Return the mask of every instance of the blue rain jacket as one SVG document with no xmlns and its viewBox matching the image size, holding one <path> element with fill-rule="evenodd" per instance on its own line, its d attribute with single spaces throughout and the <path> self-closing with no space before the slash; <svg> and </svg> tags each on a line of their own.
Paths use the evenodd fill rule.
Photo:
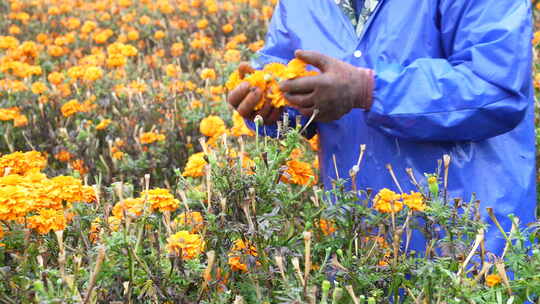
<svg viewBox="0 0 540 304">
<path fill-rule="evenodd" d="M 381 0 L 360 36 L 356 35 L 352 25 L 333 0 L 281 0 L 277 6 L 267 34 L 266 44 L 253 64 L 259 67 L 271 62 L 286 63 L 294 58 L 294 50 L 299 49 L 318 51 L 356 66 L 374 69 L 376 74 L 373 106 L 368 112 L 357 108 L 333 123 L 313 123 L 307 135 L 320 134 L 320 170 L 325 187 L 329 189 L 336 176 L 332 156 L 335 155 L 340 178 L 346 177 L 358 160 L 360 145 L 365 144 L 367 149 L 357 180 L 358 188 L 370 187 L 377 191 L 382 188 L 397 189 L 385 166 L 391 164 L 405 192 L 415 189 L 404 170 L 411 167 L 418 180 L 426 173 L 435 172 L 438 160 L 446 153 L 453 159 L 449 171 L 449 195 L 469 201 L 475 192 L 481 203 L 484 219 L 491 227 L 486 234 L 488 250 L 500 254 L 505 242 L 487 216 L 485 207 L 492 207 L 507 232 L 511 225 L 507 216 L 513 212 L 524 224 L 535 220 L 535 147 L 531 41 L 532 37 L 531 4 L 529 0 Z M 276 126 L 267 126 L 261 132 L 276 137 Z M 286 108 L 293 123 L 298 113 L 295 109 Z M 416 237 L 412 247 L 422 248 L 422 237 Z"/>
</svg>

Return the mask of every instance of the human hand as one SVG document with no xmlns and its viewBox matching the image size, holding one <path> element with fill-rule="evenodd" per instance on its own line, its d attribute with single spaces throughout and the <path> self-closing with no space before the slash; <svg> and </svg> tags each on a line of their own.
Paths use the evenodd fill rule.
<svg viewBox="0 0 540 304">
<path fill-rule="evenodd" d="M 263 119 L 265 125 L 270 125 L 279 120 L 283 111 L 283 108 L 277 108 L 273 107 L 269 99 L 265 100 L 263 107 L 256 111 L 254 109 L 261 99 L 263 93 L 261 89 L 256 87 L 250 87 L 249 82 L 243 82 L 229 93 L 227 100 L 230 105 L 237 110 L 238 113 L 243 117 L 247 119 L 253 120 L 255 116 L 260 115 Z M 244 79 L 245 75 L 253 72 L 254 70 L 248 63 L 242 62 L 239 67 L 240 78 Z"/>
<path fill-rule="evenodd" d="M 318 68 L 321 72 L 319 75 L 303 77 L 284 81 L 280 83 L 280 89 L 291 106 L 295 108 L 304 116 L 310 116 L 317 110 L 315 121 L 330 122 L 338 119 L 349 112 L 354 108 L 360 108 L 368 110 L 371 106 L 374 81 L 373 71 L 369 69 L 359 68 L 347 63 L 313 51 L 296 50 L 295 57 Z"/>
</svg>

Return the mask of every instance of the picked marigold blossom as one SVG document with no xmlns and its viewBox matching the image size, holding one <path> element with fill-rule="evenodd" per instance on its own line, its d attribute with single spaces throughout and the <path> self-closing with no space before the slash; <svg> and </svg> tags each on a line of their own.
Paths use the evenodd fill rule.
<svg viewBox="0 0 540 304">
<path fill-rule="evenodd" d="M 191 211 L 193 212 L 184 212 L 180 214 L 175 218 L 173 222 L 173 226 L 178 227 L 187 227 L 191 228 L 191 233 L 195 233 L 201 230 L 204 226 L 204 221 L 203 217 L 201 213 L 196 211 Z"/>
<path fill-rule="evenodd" d="M 232 135 L 238 137 L 245 135 L 248 136 L 254 136 L 254 132 L 247 126 L 244 120 L 241 116 L 237 111 L 234 111 L 232 116 L 233 126 L 230 130 Z"/>
<path fill-rule="evenodd" d="M 182 174 L 182 176 L 187 177 L 200 177 L 204 175 L 205 173 L 205 168 L 207 164 L 204 152 L 200 152 L 192 155 L 189 158 L 185 168 Z"/>
<path fill-rule="evenodd" d="M 245 259 L 252 259 L 258 257 L 257 248 L 252 245 L 250 241 L 245 241 L 241 239 L 237 239 L 234 243 L 233 247 L 228 254 L 229 258 L 228 263 L 233 271 L 237 271 L 248 272 L 248 265 Z M 260 263 L 258 262 L 255 264 L 257 265 Z"/>
<path fill-rule="evenodd" d="M 400 200 L 402 196 L 386 188 L 382 188 L 379 192 L 374 199 L 374 203 L 373 208 L 380 212 L 385 213 L 393 213 L 401 211 L 403 208 L 403 202 Z"/>
<path fill-rule="evenodd" d="M 256 87 L 262 90 L 263 93 L 259 102 L 254 108 L 254 110 L 258 110 L 262 108 L 266 99 L 270 100 L 273 106 L 277 108 L 288 105 L 283 93 L 279 90 L 279 82 L 283 80 L 292 79 L 301 77 L 317 75 L 318 72 L 307 70 L 307 64 L 302 60 L 295 58 L 286 65 L 279 63 L 272 63 L 268 64 L 261 70 L 254 71 L 243 79 L 241 79 L 239 71 L 236 71 L 231 74 L 226 84 L 227 89 L 232 90 L 238 86 L 241 82 L 248 82 L 252 87 Z"/>
<path fill-rule="evenodd" d="M 424 198 L 422 194 L 418 192 L 412 192 L 411 190 L 411 194 L 407 194 L 407 193 L 402 194 L 403 202 L 405 205 L 414 211 L 418 211 L 422 212 L 426 210 L 426 206 L 424 202 Z"/>
<path fill-rule="evenodd" d="M 171 194 L 169 190 L 161 188 L 157 188 L 141 192 L 141 199 L 146 200 L 150 203 L 151 210 L 158 210 L 162 212 L 168 211 L 171 212 L 175 210 L 179 207 L 180 202 Z"/>
<path fill-rule="evenodd" d="M 189 260 L 197 258 L 204 250 L 205 246 L 205 242 L 200 235 L 191 233 L 187 231 L 180 231 L 168 237 L 166 247 L 169 254 L 172 254 L 180 257 L 184 260 Z"/>
<path fill-rule="evenodd" d="M 214 115 L 210 115 L 202 120 L 200 123 L 199 128 L 201 133 L 206 136 L 211 137 L 221 136 L 227 132 L 227 130 L 224 120 L 219 117 Z"/>
<path fill-rule="evenodd" d="M 140 135 L 139 139 L 142 144 L 151 144 L 158 141 L 163 141 L 167 138 L 166 137 L 165 135 L 154 132 L 145 132 Z"/>
<path fill-rule="evenodd" d="M 490 287 L 493 287 L 501 283 L 502 282 L 502 278 L 497 274 L 491 274 L 487 276 L 485 282 L 486 280 L 486 285 Z"/>
<path fill-rule="evenodd" d="M 281 180 L 286 183 L 292 184 L 303 185 L 313 185 L 316 181 L 316 177 L 310 163 L 294 160 L 290 160 L 285 165 L 286 169 L 282 175 Z"/>
</svg>

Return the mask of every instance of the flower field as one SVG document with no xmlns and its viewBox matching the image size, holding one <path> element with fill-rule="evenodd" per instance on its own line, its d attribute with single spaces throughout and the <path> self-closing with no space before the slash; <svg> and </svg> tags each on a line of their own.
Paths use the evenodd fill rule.
<svg viewBox="0 0 540 304">
<path fill-rule="evenodd" d="M 280 126 L 280 140 L 257 136 L 226 103 L 227 92 L 239 82 L 237 68 L 241 61 L 249 61 L 264 44 L 264 37 L 276 0 L 0 0 L 0 303 L 370 303 L 388 303 L 390 298 L 407 303 L 540 303 L 540 223 L 520 231 L 516 217 L 514 230 L 500 232 L 508 243 L 502 256 L 487 255 L 483 249 L 485 223 L 478 220 L 480 204 L 446 197 L 447 175 L 452 160 L 445 156 L 438 171 L 410 177 L 417 187 L 416 192 L 400 193 L 400 186 L 374 193 L 369 189 L 345 190 L 345 180 L 336 180 L 332 191 L 324 192 L 318 183 L 317 138 L 307 141 L 300 130 Z M 302 62 L 292 62 L 287 66 L 271 66 L 246 78 L 251 84 L 268 84 L 267 93 L 277 107 L 286 104 L 276 85 L 278 79 L 307 75 Z M 408 249 L 412 231 L 422 231 L 428 244 L 423 252 Z M 350 171 L 350 180 L 363 173 L 359 165 Z M 532 43 L 540 43 L 540 31 Z M 540 73 L 534 83 L 540 89 Z"/>
</svg>

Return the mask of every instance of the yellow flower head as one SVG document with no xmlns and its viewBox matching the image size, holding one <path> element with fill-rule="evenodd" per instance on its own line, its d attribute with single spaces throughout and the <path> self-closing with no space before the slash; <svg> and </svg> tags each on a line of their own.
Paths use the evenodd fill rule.
<svg viewBox="0 0 540 304">
<path fill-rule="evenodd" d="M 374 199 L 374 203 L 373 207 L 378 211 L 384 213 L 393 213 L 401 211 L 403 208 L 403 203 L 404 202 L 400 201 L 401 197 L 400 195 L 388 189 L 385 188 L 380 190 L 380 192 L 376 195 Z"/>
<path fill-rule="evenodd" d="M 180 257 L 185 260 L 190 260 L 196 258 L 203 252 L 205 247 L 205 243 L 200 235 L 191 233 L 187 231 L 180 231 L 168 237 L 167 242 L 168 242 L 166 247 L 169 254 L 173 254 Z"/>
<path fill-rule="evenodd" d="M 422 194 L 418 192 L 411 192 L 411 194 L 406 194 L 405 192 L 402 196 L 404 204 L 408 207 L 414 211 L 418 211 L 423 212 L 426 208 Z"/>
<path fill-rule="evenodd" d="M 158 210 L 162 212 L 167 211 L 171 212 L 175 210 L 179 207 L 179 201 L 166 189 L 160 188 L 157 188 L 146 191 L 141 192 L 141 199 L 146 200 L 150 203 L 151 210 Z"/>
<path fill-rule="evenodd" d="M 497 274 L 491 274 L 486 277 L 486 285 L 490 286 L 488 287 L 493 287 L 501 283 L 502 282 L 502 278 Z"/>
<path fill-rule="evenodd" d="M 199 231 L 203 228 L 204 224 L 204 220 L 201 213 L 199 212 L 193 211 L 195 212 L 184 212 L 178 215 L 175 219 L 173 223 L 176 227 L 187 227 L 191 228 L 191 233 L 194 233 Z"/>
<path fill-rule="evenodd" d="M 313 185 L 316 181 L 316 177 L 311 166 L 311 164 L 304 162 L 296 160 L 291 160 L 286 162 L 286 169 L 281 178 L 283 182 L 291 184 L 304 185 Z"/>
<path fill-rule="evenodd" d="M 237 271 L 248 272 L 248 265 L 243 260 L 250 258 L 256 258 L 258 255 L 256 247 L 251 244 L 251 242 L 242 240 L 243 239 L 237 239 L 234 243 L 232 248 L 228 255 L 229 256 L 228 263 L 233 271 Z M 255 264 L 257 265 L 260 263 L 258 262 Z"/>
<path fill-rule="evenodd" d="M 214 115 L 210 115 L 202 120 L 200 123 L 200 127 L 199 128 L 201 133 L 206 136 L 211 137 L 220 136 L 226 133 L 227 129 L 224 121 L 219 117 Z"/>
<path fill-rule="evenodd" d="M 182 175 L 186 177 L 199 177 L 203 176 L 205 171 L 204 170 L 207 163 L 205 159 L 205 154 L 202 152 L 192 154 L 189 158 L 183 173 Z"/>
</svg>

